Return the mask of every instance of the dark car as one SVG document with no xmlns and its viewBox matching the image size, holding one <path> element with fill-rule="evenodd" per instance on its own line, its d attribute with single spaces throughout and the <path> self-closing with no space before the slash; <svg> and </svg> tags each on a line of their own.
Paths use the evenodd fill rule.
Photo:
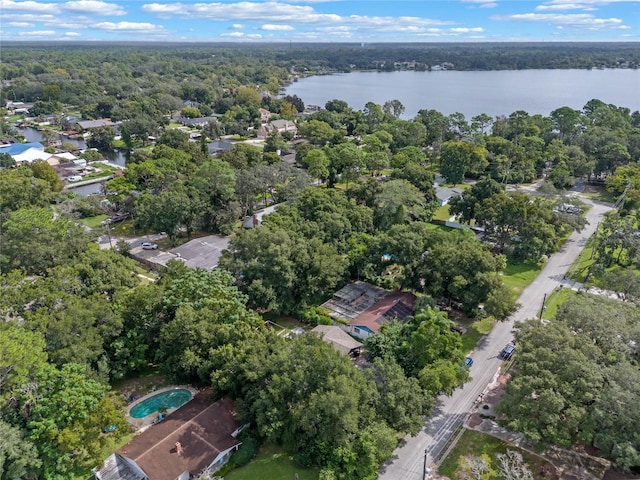
<svg viewBox="0 0 640 480">
<path fill-rule="evenodd" d="M 514 343 L 510 342 L 505 346 L 499 354 L 498 357 L 505 360 L 510 359 L 515 351 L 516 347 Z"/>
<path fill-rule="evenodd" d="M 473 364 L 474 363 L 472 358 L 470 357 L 465 357 L 465 363 L 466 367 L 471 367 Z"/>
</svg>

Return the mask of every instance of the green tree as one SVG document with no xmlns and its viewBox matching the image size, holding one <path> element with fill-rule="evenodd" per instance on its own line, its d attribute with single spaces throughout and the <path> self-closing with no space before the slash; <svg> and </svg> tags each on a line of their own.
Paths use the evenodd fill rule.
<svg viewBox="0 0 640 480">
<path fill-rule="evenodd" d="M 25 432 L 18 428 L 0 419 L 0 437 L 2 441 L 0 445 L 0 479 L 7 480 L 24 477 L 25 478 L 36 478 L 38 469 L 41 467 L 41 462 L 37 455 L 37 451 L 34 445 L 30 441 L 25 438 Z"/>
<path fill-rule="evenodd" d="M 301 163 L 306 168 L 308 172 L 313 178 L 317 178 L 323 181 L 327 179 L 329 175 L 329 170 L 330 160 L 322 149 L 313 149 L 304 156 Z"/>
<path fill-rule="evenodd" d="M 481 174 L 488 164 L 487 157 L 487 150 L 483 147 L 476 146 L 465 142 L 455 142 L 451 141 L 443 144 L 440 159 L 440 172 L 448 182 L 454 184 L 462 182 L 466 173 Z"/>
<path fill-rule="evenodd" d="M 86 249 L 88 240 L 82 228 L 61 218 L 54 218 L 52 210 L 42 209 L 22 209 L 14 211 L 9 218 L 2 224 L 2 250 L 0 254 L 0 265 L 3 271 L 14 268 L 22 268 L 31 274 L 37 274 L 44 273 L 46 269 L 78 255 Z"/>
<path fill-rule="evenodd" d="M 484 177 L 467 190 L 460 196 L 452 198 L 449 203 L 449 209 L 450 213 L 457 216 L 459 220 L 468 223 L 474 221 L 483 207 L 483 203 L 494 195 L 501 193 L 504 189 L 503 185 L 488 177 Z"/>
<path fill-rule="evenodd" d="M 27 425 L 30 440 L 36 445 L 42 462 L 42 477 L 47 478 L 68 478 L 74 475 L 86 475 L 92 467 L 102 460 L 101 449 L 111 436 L 119 436 L 128 430 L 128 426 L 120 408 L 114 406 L 115 399 L 106 396 L 107 387 L 86 377 L 83 366 L 68 364 L 59 369 L 48 369 L 38 378 L 38 396 L 28 416 Z M 115 425 L 116 429 L 111 435 L 102 434 L 102 427 Z M 25 401 L 24 394 L 18 397 L 19 402 Z"/>
<path fill-rule="evenodd" d="M 0 401 L 4 403 L 8 401 L 10 396 L 15 395 L 22 386 L 35 380 L 35 376 L 47 366 L 47 356 L 44 351 L 45 343 L 43 336 L 38 332 L 34 332 L 18 326 L 12 321 L 0 323 Z"/>
<path fill-rule="evenodd" d="M 416 434 L 424 423 L 424 416 L 429 413 L 433 405 L 433 400 L 423 392 L 417 380 L 411 377 L 406 377 L 401 367 L 393 358 L 389 357 L 379 357 L 375 359 L 373 368 L 365 372 L 375 384 L 378 392 L 376 411 L 394 430 Z"/>
<path fill-rule="evenodd" d="M 194 207 L 187 193 L 183 190 L 164 191 L 156 195 L 149 194 L 145 194 L 136 201 L 136 225 L 143 230 L 153 230 L 157 232 L 166 232 L 171 241 L 175 241 L 179 233 L 180 227 L 185 226 L 189 234 L 193 229 L 194 223 L 189 221 L 193 218 L 191 210 Z"/>
<path fill-rule="evenodd" d="M 10 168 L 16 165 L 15 161 L 11 155 L 7 153 L 0 153 L 0 168 Z"/>
<path fill-rule="evenodd" d="M 43 207 L 48 206 L 52 195 L 51 186 L 48 182 L 35 177 L 32 170 L 26 166 L 15 169 L 6 169 L 0 171 L 0 212 L 4 213 L 20 209 L 35 207 Z"/>
<path fill-rule="evenodd" d="M 200 111 L 197 107 L 185 107 L 181 109 L 181 116 L 187 118 L 197 118 L 202 117 L 202 115 Z"/>
<path fill-rule="evenodd" d="M 518 348 L 518 372 L 508 386 L 498 411 L 507 413 L 509 427 L 545 444 L 568 446 L 578 442 L 598 447 L 601 453 L 615 460 L 627 468 L 638 458 L 638 449 L 629 446 L 638 444 L 639 436 L 636 426 L 640 420 L 640 409 L 634 399 L 640 391 L 640 375 L 634 365 L 637 354 L 636 341 L 638 337 L 638 310 L 633 306 L 604 297 L 582 294 L 571 298 L 559 308 L 555 321 L 544 325 L 536 320 L 519 325 L 516 337 Z"/>
<path fill-rule="evenodd" d="M 338 140 L 344 137 L 344 133 L 332 127 L 329 123 L 315 119 L 311 119 L 300 126 L 299 132 L 301 136 L 308 139 L 313 144 L 317 146 L 322 147 L 328 144 L 337 143 Z"/>
<path fill-rule="evenodd" d="M 233 273 L 241 290 L 249 295 L 251 307 L 294 313 L 305 307 L 319 302 L 332 292 L 346 270 L 346 258 L 338 254 L 335 247 L 317 238 L 306 239 L 300 235 L 280 227 L 266 225 L 261 228 L 246 231 L 232 240 L 229 250 L 223 252 L 219 265 Z"/>
<path fill-rule="evenodd" d="M 388 230 L 392 225 L 407 223 L 413 221 L 423 221 L 428 220 L 425 197 L 416 187 L 406 180 L 402 179 L 391 180 L 383 184 L 381 191 L 376 197 L 376 207 L 374 210 L 375 223 L 379 230 Z"/>
<path fill-rule="evenodd" d="M 51 191 L 58 192 L 62 190 L 63 184 L 53 167 L 43 160 L 37 160 L 29 164 L 29 167 L 33 172 L 34 177 L 41 179 L 47 182 L 51 187 Z"/>
<path fill-rule="evenodd" d="M 113 143 L 115 136 L 115 131 L 109 126 L 105 126 L 103 127 L 97 128 L 91 131 L 91 135 L 87 141 L 87 145 L 91 148 L 95 148 L 103 150 L 113 150 Z"/>
</svg>

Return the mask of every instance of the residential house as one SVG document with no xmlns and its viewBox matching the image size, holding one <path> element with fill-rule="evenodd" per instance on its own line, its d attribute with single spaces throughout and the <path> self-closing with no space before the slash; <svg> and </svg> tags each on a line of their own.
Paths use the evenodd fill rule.
<svg viewBox="0 0 640 480">
<path fill-rule="evenodd" d="M 213 141 L 208 144 L 207 147 L 209 155 L 215 156 L 223 152 L 231 150 L 233 145 L 231 142 L 224 140 L 216 140 L 218 141 Z"/>
<path fill-rule="evenodd" d="M 190 118 L 179 116 L 181 117 L 174 117 L 173 120 L 182 125 L 193 128 L 198 127 L 202 127 L 206 126 L 209 122 L 214 121 L 217 117 L 210 116 L 206 117 Z"/>
<path fill-rule="evenodd" d="M 96 120 L 82 120 L 77 122 L 76 126 L 80 131 L 84 131 L 96 129 L 101 128 L 107 126 L 111 127 L 115 127 L 116 123 L 113 122 L 109 119 L 100 119 Z"/>
<path fill-rule="evenodd" d="M 436 184 L 435 187 L 436 192 L 436 196 L 438 200 L 439 205 L 442 206 L 447 205 L 452 198 L 462 195 L 463 190 L 458 188 L 452 188 L 446 187 Z"/>
<path fill-rule="evenodd" d="M 9 114 L 28 114 L 30 109 L 33 107 L 33 103 L 28 103 L 17 101 L 6 101 L 6 108 Z"/>
<path fill-rule="evenodd" d="M 259 108 L 259 112 L 260 116 L 261 124 L 266 124 L 270 119 L 273 115 L 269 110 L 263 108 Z"/>
<path fill-rule="evenodd" d="M 294 121 L 287 120 L 281 119 L 279 120 L 275 120 L 261 126 L 258 130 L 257 137 L 260 138 L 267 138 L 271 133 L 276 132 L 282 133 L 287 132 L 291 132 L 295 136 L 297 133 L 297 128 Z"/>
<path fill-rule="evenodd" d="M 335 293 L 331 299 L 321 305 L 344 331 L 355 337 L 364 339 L 378 331 L 383 324 L 395 319 L 402 321 L 414 313 L 414 305 L 416 298 L 412 293 L 389 291 L 361 281 L 357 281 L 344 287 Z"/>
<path fill-rule="evenodd" d="M 211 390 L 206 390 L 199 393 L 188 403 L 166 416 L 164 420 L 150 427 L 109 457 L 100 470 L 94 471 L 96 480 L 185 480 L 203 473 L 213 474 L 227 462 L 232 453 L 238 449 L 241 443 L 236 437 L 244 429 L 236 419 L 234 403 L 227 399 L 222 399 L 214 403 L 210 401 Z"/>
<path fill-rule="evenodd" d="M 334 325 L 319 325 L 312 329 L 311 331 L 318 335 L 326 342 L 331 344 L 339 351 L 352 357 L 357 357 L 360 353 L 363 344 L 356 340 L 339 327 Z"/>
<path fill-rule="evenodd" d="M 36 160 L 47 160 L 52 154 L 44 152 L 44 144 L 38 142 L 32 142 L 28 143 L 16 143 L 0 146 L 0 153 L 8 153 L 18 164 L 23 163 L 30 163 Z"/>
</svg>

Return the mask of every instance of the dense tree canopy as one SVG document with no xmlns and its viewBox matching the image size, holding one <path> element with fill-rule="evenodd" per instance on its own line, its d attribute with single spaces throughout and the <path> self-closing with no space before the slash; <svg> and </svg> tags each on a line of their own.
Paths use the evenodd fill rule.
<svg viewBox="0 0 640 480">
<path fill-rule="evenodd" d="M 516 336 L 518 344 L 518 371 L 508 386 L 500 407 L 501 411 L 507 415 L 510 428 L 524 433 L 534 440 L 568 447 L 576 442 L 592 445 L 616 461 L 617 465 L 626 469 L 640 466 L 639 437 L 637 426 L 640 422 L 640 408 L 636 400 L 640 394 L 640 374 L 638 370 L 638 346 L 640 342 L 640 325 L 637 308 L 614 300 L 582 294 L 572 298 L 559 308 L 556 320 L 546 325 L 536 321 L 529 321 L 519 326 Z"/>
</svg>

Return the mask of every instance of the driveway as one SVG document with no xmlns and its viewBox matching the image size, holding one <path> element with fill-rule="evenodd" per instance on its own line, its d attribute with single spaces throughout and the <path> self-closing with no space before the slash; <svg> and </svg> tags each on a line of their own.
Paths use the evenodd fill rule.
<svg viewBox="0 0 640 480">
<path fill-rule="evenodd" d="M 378 479 L 383 480 L 423 480 L 424 476 L 423 467 L 426 454 L 426 463 L 435 471 L 434 461 L 456 429 L 460 426 L 473 407 L 473 403 L 486 388 L 497 377 L 502 361 L 496 357 L 501 350 L 513 337 L 512 330 L 515 322 L 537 318 L 545 295 L 549 295 L 561 284 L 568 269 L 572 265 L 606 213 L 613 209 L 611 205 L 582 199 L 593 207 L 585 214 L 589 224 L 580 232 L 574 232 L 558 252 L 550 257 L 546 265 L 536 278 L 522 293 L 518 300 L 520 307 L 508 320 L 498 323 L 490 333 L 481 339 L 472 355 L 474 362 L 470 370 L 472 380 L 454 392 L 450 397 L 440 395 L 434 414 L 426 421 L 425 426 L 416 437 L 406 436 L 404 445 L 396 449 L 393 458 L 382 466 Z"/>
</svg>

